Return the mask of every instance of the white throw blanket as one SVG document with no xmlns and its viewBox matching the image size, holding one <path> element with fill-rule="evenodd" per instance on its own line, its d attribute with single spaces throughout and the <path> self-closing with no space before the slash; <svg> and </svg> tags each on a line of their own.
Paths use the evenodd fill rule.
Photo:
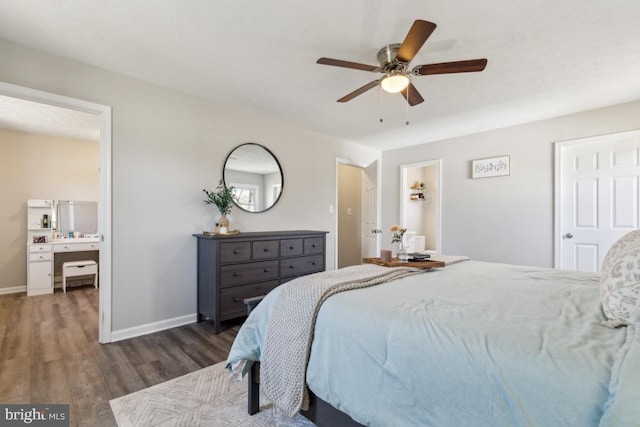
<svg viewBox="0 0 640 427">
<path fill-rule="evenodd" d="M 348 290 L 367 287 L 425 271 L 408 267 L 387 268 L 371 264 L 364 264 L 302 277 L 283 285 L 273 307 L 267 327 L 261 362 L 260 373 L 261 390 L 270 398 L 275 406 L 291 417 L 303 409 L 308 409 L 308 394 L 305 375 L 317 313 L 325 299 L 336 293 Z"/>
</svg>

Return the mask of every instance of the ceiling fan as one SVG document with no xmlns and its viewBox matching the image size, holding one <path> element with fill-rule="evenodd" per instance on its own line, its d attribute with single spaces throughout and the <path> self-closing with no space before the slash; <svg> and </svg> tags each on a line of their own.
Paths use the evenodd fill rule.
<svg viewBox="0 0 640 427">
<path fill-rule="evenodd" d="M 410 106 L 421 104 L 424 100 L 411 81 L 411 76 L 473 72 L 483 71 L 486 66 L 487 58 L 421 65 L 409 69 L 409 64 L 426 41 L 436 28 L 436 24 L 422 20 L 416 20 L 411 27 L 402 44 L 391 44 L 384 47 L 377 53 L 377 58 L 380 65 L 376 66 L 322 57 L 316 61 L 320 64 L 349 68 L 385 74 L 382 78 L 372 81 L 336 101 L 345 103 L 378 85 L 384 90 L 391 93 L 401 93 Z"/>
</svg>

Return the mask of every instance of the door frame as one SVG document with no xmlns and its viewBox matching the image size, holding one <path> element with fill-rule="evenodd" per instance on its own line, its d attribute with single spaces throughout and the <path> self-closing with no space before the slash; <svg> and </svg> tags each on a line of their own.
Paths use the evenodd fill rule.
<svg viewBox="0 0 640 427">
<path fill-rule="evenodd" d="M 366 164 L 355 162 L 352 160 L 341 158 L 336 158 L 335 171 L 335 191 L 334 204 L 330 209 L 330 213 L 334 213 L 334 228 L 336 237 L 334 240 L 334 265 L 337 270 L 338 263 L 338 220 L 339 216 L 337 212 L 339 187 L 338 175 L 340 164 L 357 167 L 363 170 L 376 161 L 376 207 L 375 205 L 376 212 L 375 214 L 377 227 L 379 228 L 381 221 L 381 190 L 380 186 L 381 180 L 381 163 L 380 159 L 376 159 Z M 376 239 L 376 252 L 379 253 L 380 249 L 380 238 Z"/>
<path fill-rule="evenodd" d="M 99 145 L 100 159 L 98 224 L 101 235 L 99 256 L 100 272 L 99 303 L 99 343 L 111 343 L 112 324 L 111 320 L 112 308 L 112 235 L 111 227 L 112 223 L 111 211 L 112 201 L 111 184 L 112 162 L 111 158 L 112 146 L 112 109 L 108 106 L 7 83 L 0 81 L 0 94 L 29 101 L 61 107 L 97 115 L 100 122 L 100 138 Z"/>
<path fill-rule="evenodd" d="M 442 159 L 433 159 L 435 160 L 430 160 L 400 165 L 400 201 L 399 205 L 400 209 L 399 215 L 400 221 L 400 225 L 404 228 L 406 228 L 406 212 L 405 205 L 409 199 L 409 184 L 407 181 L 407 177 L 408 169 L 417 168 L 436 165 L 438 168 L 438 182 L 436 198 L 437 202 L 436 217 L 437 221 L 436 232 L 436 246 L 435 251 L 440 254 L 442 250 Z"/>
<path fill-rule="evenodd" d="M 630 137 L 640 137 L 640 129 L 625 131 L 613 133 L 560 141 L 554 143 L 554 217 L 553 232 L 554 268 L 561 268 L 562 262 L 562 257 L 561 244 L 562 246 L 561 227 L 564 207 L 562 201 L 562 166 L 564 158 L 563 154 L 566 147 L 582 144 L 591 143 L 601 143 L 603 144 Z"/>
</svg>

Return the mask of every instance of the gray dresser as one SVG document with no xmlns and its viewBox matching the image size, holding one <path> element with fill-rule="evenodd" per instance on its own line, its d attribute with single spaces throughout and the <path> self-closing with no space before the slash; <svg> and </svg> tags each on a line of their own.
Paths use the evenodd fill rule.
<svg viewBox="0 0 640 427">
<path fill-rule="evenodd" d="M 212 236 L 200 234 L 193 235 L 197 238 L 198 290 L 198 322 L 210 317 L 213 322 L 216 335 L 222 330 L 221 322 L 246 315 L 246 307 L 242 301 L 246 298 L 264 295 L 277 286 L 297 277 L 325 270 L 326 242 L 326 232 L 318 231 L 297 230 L 273 232 L 250 232 L 233 235 L 216 235 Z"/>
</svg>

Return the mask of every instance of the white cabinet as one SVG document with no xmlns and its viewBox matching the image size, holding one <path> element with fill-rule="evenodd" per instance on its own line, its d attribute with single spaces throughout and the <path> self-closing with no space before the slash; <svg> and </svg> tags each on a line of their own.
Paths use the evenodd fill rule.
<svg viewBox="0 0 640 427">
<path fill-rule="evenodd" d="M 99 238 L 93 237 L 58 239 L 52 239 L 55 228 L 58 220 L 55 207 L 60 201 L 30 199 L 27 203 L 27 245 L 28 249 L 27 260 L 27 296 L 53 293 L 55 282 L 55 265 L 60 266 L 65 259 L 78 260 L 73 253 L 84 252 L 95 252 L 100 250 Z"/>
<path fill-rule="evenodd" d="M 51 247 L 48 243 L 51 237 L 54 223 L 54 205 L 53 200 L 45 200 L 29 199 L 27 203 L 27 246 L 28 250 L 27 259 L 27 296 L 53 293 L 53 284 L 52 277 L 53 271 L 52 252 Z M 46 242 L 35 243 L 33 239 L 37 237 L 44 238 Z"/>
<path fill-rule="evenodd" d="M 27 201 L 27 244 L 31 244 L 34 243 L 34 237 L 39 236 L 45 236 L 48 242 L 52 235 L 52 231 L 55 226 L 54 208 L 54 204 L 53 200 L 45 200 L 31 199 Z"/>
<path fill-rule="evenodd" d="M 53 293 L 53 283 L 52 279 L 53 269 L 51 246 L 49 245 L 32 244 L 28 245 L 29 251 L 28 255 L 27 286 L 27 295 L 29 296 Z"/>
</svg>

